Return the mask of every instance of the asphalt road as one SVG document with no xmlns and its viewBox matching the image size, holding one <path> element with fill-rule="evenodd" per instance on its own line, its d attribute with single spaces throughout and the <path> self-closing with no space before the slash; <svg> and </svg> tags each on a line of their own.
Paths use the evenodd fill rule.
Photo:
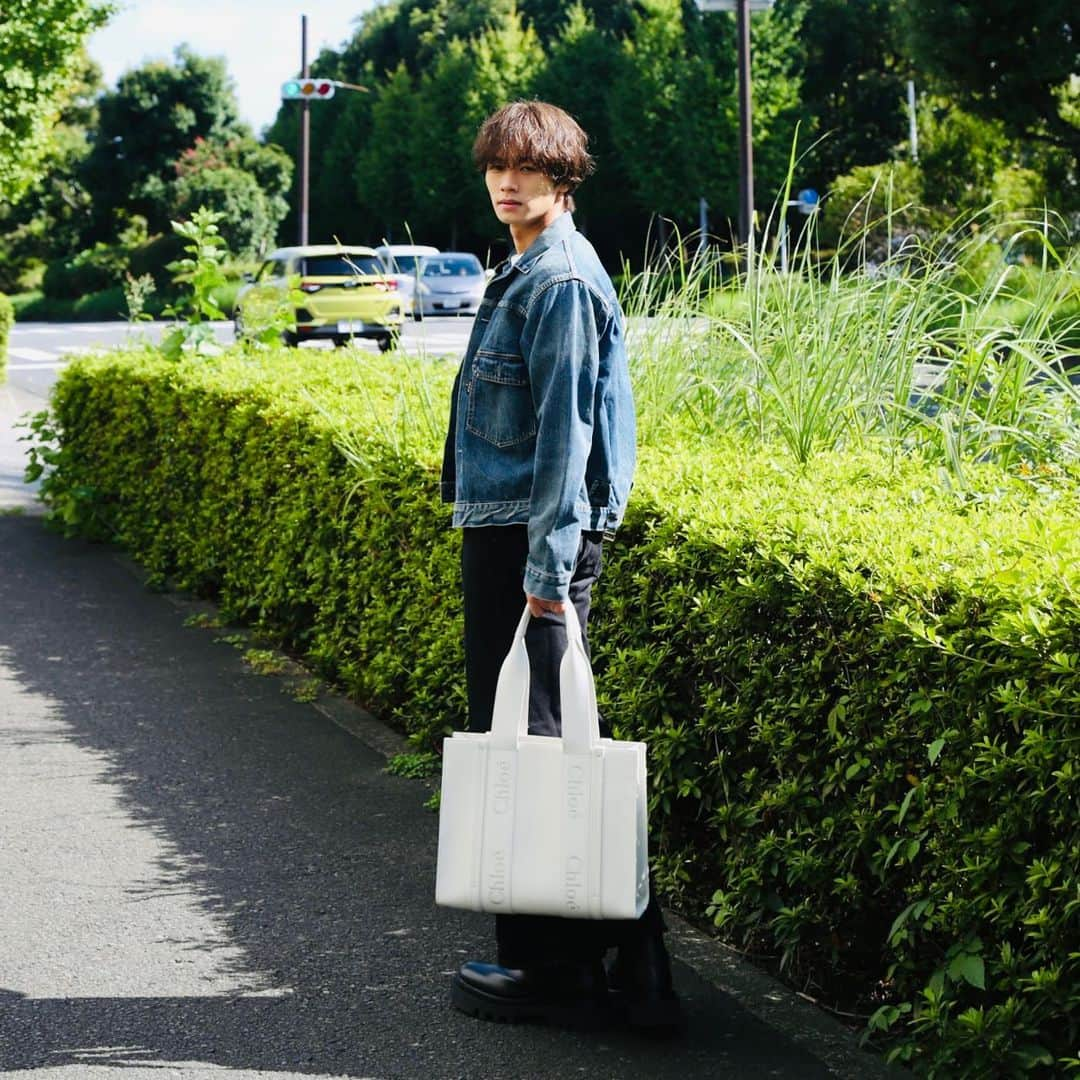
<svg viewBox="0 0 1080 1080">
<path fill-rule="evenodd" d="M 424 786 L 385 774 L 385 750 L 400 740 L 356 707 L 325 693 L 315 704 L 295 701 L 286 678 L 254 674 L 226 630 L 189 626 L 186 617 L 207 605 L 147 591 L 134 569 L 113 549 L 48 533 L 17 480 L 11 456 L 0 459 L 0 972 L 0 1071 L 24 1080 L 129 1080 L 322 1077 L 523 1080 L 585 1076 L 598 1080 L 871 1078 L 885 1071 L 827 1017 L 677 920 L 671 920 L 676 983 L 689 1015 L 688 1032 L 675 1044 L 654 1044 L 617 1028 L 587 1035 L 534 1026 L 500 1027 L 462 1016 L 448 1005 L 448 978 L 464 959 L 492 957 L 491 925 L 485 916 L 436 908 L 433 902 L 437 818 L 423 808 Z M 0 452 L 20 452 L 11 427 L 22 405 L 41 407 L 44 388 L 71 351 L 56 328 L 35 337 L 19 327 L 10 384 L 0 387 Z M 108 345 L 124 328 L 80 329 L 87 346 Z"/>
</svg>

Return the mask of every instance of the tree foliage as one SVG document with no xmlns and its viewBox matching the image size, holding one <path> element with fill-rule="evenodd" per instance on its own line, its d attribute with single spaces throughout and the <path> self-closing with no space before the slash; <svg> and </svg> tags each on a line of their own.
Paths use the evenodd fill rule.
<svg viewBox="0 0 1080 1080">
<path fill-rule="evenodd" d="M 483 247 L 505 243 L 470 161 L 471 144 L 480 121 L 496 107 L 516 98 L 538 96 L 563 106 L 585 126 L 599 169 L 579 193 L 579 222 L 609 258 L 621 252 L 640 254 L 650 217 L 656 213 L 694 222 L 702 194 L 717 208 L 718 225 L 735 212 L 736 143 L 734 23 L 729 16 L 703 18 L 676 0 L 602 2 L 592 0 L 476 0 L 458 5 L 439 0 L 399 0 L 376 8 L 361 19 L 357 32 L 339 54 L 323 54 L 312 71 L 373 87 L 363 102 L 332 103 L 340 121 L 330 129 L 327 110 L 312 110 L 312 239 L 325 240 L 354 228 L 362 239 L 404 234 L 406 222 L 413 234 L 443 245 Z M 804 0 L 783 0 L 776 16 L 754 17 L 758 143 L 764 191 L 779 181 L 788 159 L 799 86 L 798 36 Z M 291 151 L 296 144 L 296 108 L 286 103 L 269 135 Z M 322 197 L 338 192 L 351 150 L 356 186 L 349 199 Z"/>
<path fill-rule="evenodd" d="M 97 120 L 96 98 L 103 89 L 100 69 L 80 51 L 68 85 L 68 98 L 51 131 L 37 176 L 15 204 L 0 202 L 0 290 L 15 292 L 35 283 L 44 262 L 76 251 L 93 198 L 78 179 L 89 148 L 89 141 Z"/>
<path fill-rule="evenodd" d="M 116 89 L 100 98 L 100 122 L 84 174 L 84 183 L 95 195 L 93 239 L 106 239 L 115 227 L 114 213 L 119 209 L 144 214 L 155 232 L 167 229 L 171 209 L 168 185 L 175 175 L 174 162 L 200 139 L 223 142 L 250 133 L 240 120 L 234 90 L 222 58 L 201 57 L 184 44 L 176 49 L 173 63 L 152 61 L 121 75 Z"/>
<path fill-rule="evenodd" d="M 801 91 L 799 104 L 801 143 L 807 149 L 806 182 L 823 192 L 834 178 L 859 165 L 886 160 L 908 133 L 904 104 L 909 66 L 904 54 L 895 0 L 816 0 L 801 22 L 800 39 L 803 56 Z"/>
<path fill-rule="evenodd" d="M 1080 157 L 1080 118 L 1071 111 L 1079 96 L 1075 80 L 1080 74 L 1080 27 L 1075 0 L 952 0 L 909 0 L 900 6 L 912 56 L 917 67 L 931 75 L 939 87 L 971 113 L 1000 122 L 1009 135 L 1018 138 L 1042 140 Z"/>
<path fill-rule="evenodd" d="M 221 144 L 199 139 L 195 146 L 182 153 L 173 166 L 177 175 L 170 203 L 181 217 L 189 217 L 201 206 L 220 214 L 219 232 L 232 255 L 247 258 L 262 254 L 274 243 L 277 226 L 287 210 L 286 194 L 291 184 L 293 163 L 279 147 L 259 144 L 251 136 L 243 135 Z"/>
<path fill-rule="evenodd" d="M 84 61 L 82 47 L 90 32 L 105 22 L 112 8 L 101 0 L 5 0 L 0 13 L 0 202 L 15 201 L 41 176 L 50 150 L 49 134 L 68 100 L 72 81 Z"/>
<path fill-rule="evenodd" d="M 587 130 L 598 169 L 577 195 L 577 219 L 610 265 L 641 258 L 654 219 L 673 220 L 684 233 L 696 227 L 699 199 L 708 200 L 712 233 L 724 237 L 737 212 L 738 173 L 735 20 L 731 14 L 702 14 L 690 0 L 385 0 L 361 16 L 349 41 L 316 57 L 311 73 L 367 87 L 311 108 L 310 239 L 362 242 L 408 238 L 498 257 L 506 243 L 471 161 L 471 143 L 483 116 L 512 98 L 539 97 L 565 107 Z M 1070 6 L 1059 0 L 1021 7 L 1019 0 L 812 0 L 778 0 L 772 10 L 752 18 L 755 193 L 761 223 L 785 180 L 796 130 L 800 153 L 793 181 L 850 204 L 862 182 L 908 157 L 905 81 L 917 77 L 922 160 L 905 174 L 936 222 L 998 199 L 1006 212 L 1028 199 L 1067 212 L 1080 207 L 1080 74 Z M 151 238 L 198 201 L 219 208 L 231 246 L 250 251 L 296 235 L 298 201 L 285 158 L 298 161 L 300 108 L 286 101 L 264 139 L 286 149 L 261 151 L 241 121 L 223 61 L 198 57 L 185 46 L 171 62 L 147 64 L 127 74 L 95 104 L 87 83 L 71 91 L 87 118 L 68 110 L 47 151 L 48 178 L 29 185 L 22 208 L 0 208 L 0 283 L 32 278 L 34 262 L 114 240 L 134 217 L 145 217 Z M 17 0 L 0 19 L 0 59 L 12 50 L 12 26 L 33 37 L 27 0 Z M 99 10 L 104 0 L 47 0 L 41 27 L 59 12 Z M 0 168 L 20 169 L 27 160 L 0 155 Z M 4 68 L 0 86 L 22 77 Z"/>
</svg>

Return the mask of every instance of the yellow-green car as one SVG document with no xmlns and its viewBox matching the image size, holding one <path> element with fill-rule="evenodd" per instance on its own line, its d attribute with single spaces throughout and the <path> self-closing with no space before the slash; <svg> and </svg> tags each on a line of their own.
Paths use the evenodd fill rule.
<svg viewBox="0 0 1080 1080">
<path fill-rule="evenodd" d="M 291 297 L 294 305 L 291 322 L 281 334 L 286 344 L 295 345 L 305 340 L 326 339 L 341 347 L 355 337 L 375 339 L 384 352 L 396 346 L 406 305 L 394 278 L 386 274 L 373 248 L 332 245 L 281 248 L 271 253 L 249 283 L 238 292 L 235 310 L 235 329 L 237 340 L 264 327 Z"/>
</svg>

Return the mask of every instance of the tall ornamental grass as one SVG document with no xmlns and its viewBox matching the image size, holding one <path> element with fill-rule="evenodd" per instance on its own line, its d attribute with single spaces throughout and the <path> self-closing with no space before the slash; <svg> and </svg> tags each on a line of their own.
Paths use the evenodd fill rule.
<svg viewBox="0 0 1080 1080">
<path fill-rule="evenodd" d="M 917 451 L 945 469 L 952 485 L 967 488 L 970 462 L 989 460 L 1019 470 L 1057 470 L 1077 459 L 1080 389 L 1069 377 L 1080 360 L 1080 250 L 1059 251 L 1050 218 L 994 226 L 988 213 L 938 234 L 899 233 L 891 206 L 882 220 L 859 222 L 854 212 L 838 250 L 823 258 L 817 251 L 814 219 L 793 239 L 789 270 L 780 271 L 774 245 L 727 255 L 681 240 L 624 287 L 629 346 L 644 444 L 664 444 L 676 430 L 704 439 L 742 437 L 758 447 L 776 445 L 802 466 L 820 452 L 875 444 L 888 454 Z M 871 236 L 885 232 L 886 243 L 871 243 Z"/>
</svg>

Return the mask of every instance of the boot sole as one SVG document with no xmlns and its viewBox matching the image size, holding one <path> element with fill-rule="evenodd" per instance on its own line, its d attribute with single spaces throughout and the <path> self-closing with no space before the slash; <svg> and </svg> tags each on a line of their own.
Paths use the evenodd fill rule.
<svg viewBox="0 0 1080 1080">
<path fill-rule="evenodd" d="M 511 1024 L 533 1022 L 568 1028 L 590 1029 L 602 1026 L 609 1020 L 607 1008 L 587 1002 L 577 1002 L 571 1005 L 526 1000 L 518 1001 L 492 996 L 468 984 L 455 974 L 451 984 L 451 1004 L 460 1011 L 475 1018 L 501 1023 Z"/>
</svg>

